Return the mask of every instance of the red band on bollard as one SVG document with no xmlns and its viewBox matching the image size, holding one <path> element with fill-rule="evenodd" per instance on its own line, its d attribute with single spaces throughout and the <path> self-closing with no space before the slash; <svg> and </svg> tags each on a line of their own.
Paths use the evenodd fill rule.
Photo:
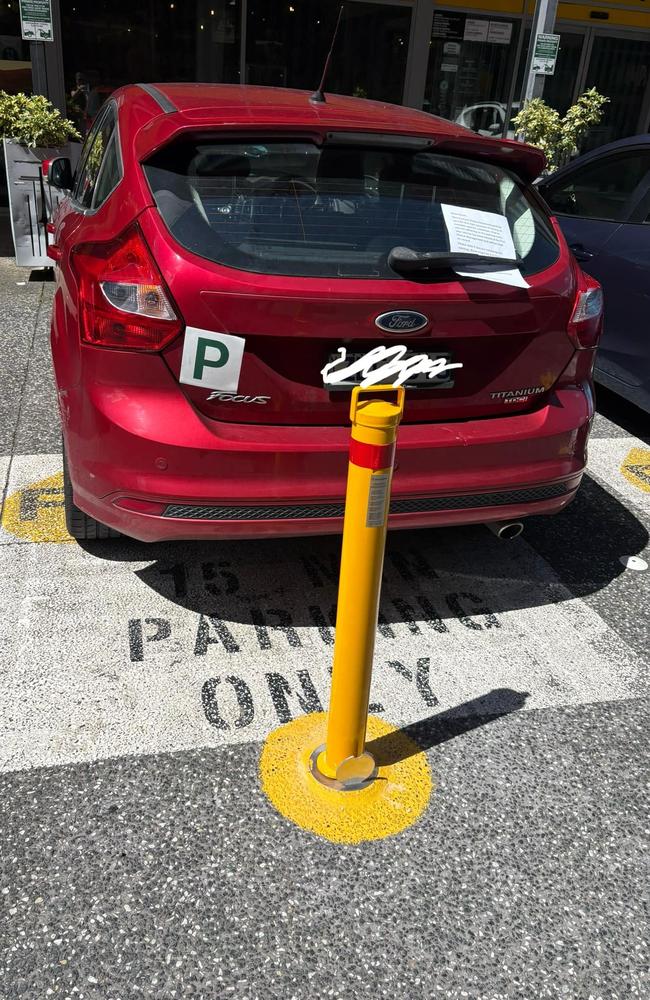
<svg viewBox="0 0 650 1000">
<path fill-rule="evenodd" d="M 376 470 L 392 467 L 394 458 L 395 448 L 395 443 L 388 445 L 373 445 L 359 441 L 351 437 L 349 458 L 351 462 L 361 467 Z"/>
</svg>

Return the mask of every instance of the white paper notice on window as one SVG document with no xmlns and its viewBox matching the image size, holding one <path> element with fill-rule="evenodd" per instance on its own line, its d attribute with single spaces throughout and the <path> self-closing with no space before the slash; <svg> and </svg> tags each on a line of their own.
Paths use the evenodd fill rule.
<svg viewBox="0 0 650 1000">
<path fill-rule="evenodd" d="M 457 206 L 442 204 L 441 207 L 448 234 L 451 253 L 472 253 L 487 257 L 516 259 L 516 254 L 508 220 L 500 214 Z M 501 270 L 483 268 L 478 264 L 470 269 L 461 270 L 454 268 L 459 276 L 470 277 L 525 288 L 530 287 L 517 268 Z"/>
</svg>

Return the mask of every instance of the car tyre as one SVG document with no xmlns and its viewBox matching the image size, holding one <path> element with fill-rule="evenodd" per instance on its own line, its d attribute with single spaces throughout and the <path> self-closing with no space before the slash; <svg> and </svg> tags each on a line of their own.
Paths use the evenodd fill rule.
<svg viewBox="0 0 650 1000">
<path fill-rule="evenodd" d="M 65 518 L 67 531 L 76 540 L 107 540 L 121 537 L 120 532 L 105 525 L 88 515 L 76 506 L 73 499 L 73 491 L 66 456 L 64 450 L 63 455 L 64 501 Z"/>
</svg>

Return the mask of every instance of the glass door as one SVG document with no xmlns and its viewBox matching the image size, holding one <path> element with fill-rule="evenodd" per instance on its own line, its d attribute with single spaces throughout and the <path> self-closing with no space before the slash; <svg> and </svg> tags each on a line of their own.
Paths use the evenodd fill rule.
<svg viewBox="0 0 650 1000">
<path fill-rule="evenodd" d="M 627 36 L 618 36 L 595 31 L 583 89 L 593 87 L 609 98 L 601 123 L 591 131 L 582 151 L 637 133 L 640 127 L 639 119 L 648 85 L 650 64 L 650 39 Z"/>
</svg>

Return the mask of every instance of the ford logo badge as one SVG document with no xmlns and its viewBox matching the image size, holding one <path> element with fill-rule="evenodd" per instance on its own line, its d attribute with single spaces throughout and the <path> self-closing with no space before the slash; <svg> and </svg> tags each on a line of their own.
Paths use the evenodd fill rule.
<svg viewBox="0 0 650 1000">
<path fill-rule="evenodd" d="M 384 313 L 376 317 L 375 321 L 375 325 L 385 332 L 397 334 L 407 334 L 414 333 L 422 329 L 428 325 L 429 321 L 427 317 L 419 312 L 407 310 L 397 310 Z"/>
</svg>

